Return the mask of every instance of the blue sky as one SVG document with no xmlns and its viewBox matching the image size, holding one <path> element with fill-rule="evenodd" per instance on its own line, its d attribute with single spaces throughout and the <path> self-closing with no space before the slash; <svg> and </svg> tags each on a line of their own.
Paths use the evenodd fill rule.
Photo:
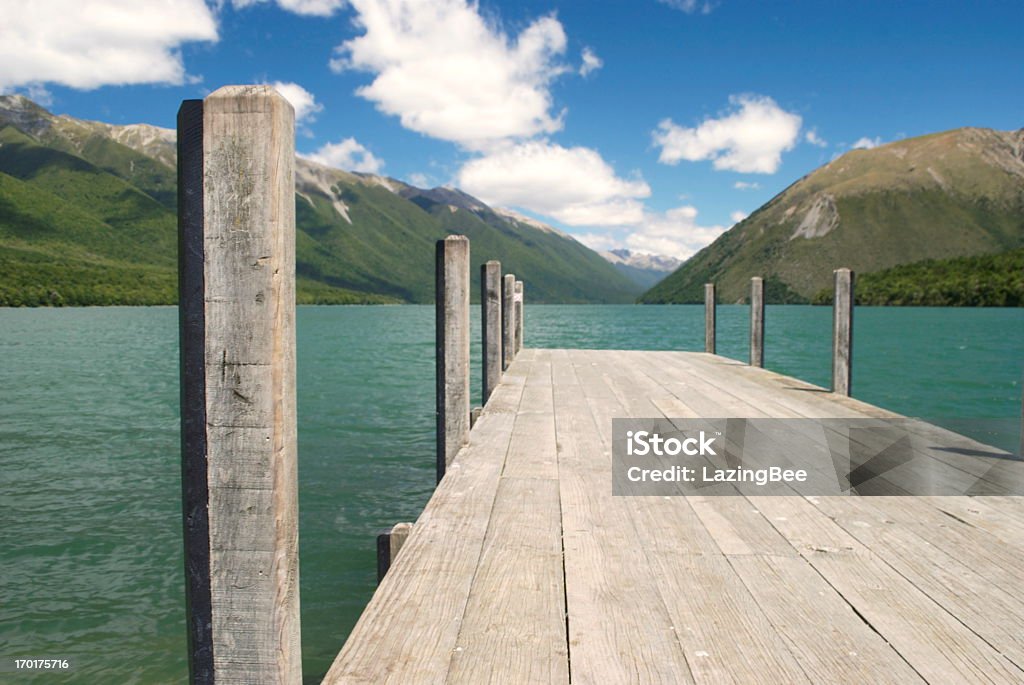
<svg viewBox="0 0 1024 685">
<path fill-rule="evenodd" d="M 806 173 L 850 149 L 963 126 L 1015 129 L 1024 126 L 1024 2 L 760 2 L 679 0 L 499 1 L 430 0 L 58 0 L 0 0 L 0 91 L 28 93 L 57 113 L 116 123 L 151 123 L 172 128 L 179 101 L 203 96 L 222 84 L 263 82 L 280 84 L 299 114 L 298 152 L 343 168 L 376 172 L 420 185 L 454 184 L 493 204 L 513 207 L 574 233 L 596 248 L 624 247 L 685 258 Z"/>
</svg>

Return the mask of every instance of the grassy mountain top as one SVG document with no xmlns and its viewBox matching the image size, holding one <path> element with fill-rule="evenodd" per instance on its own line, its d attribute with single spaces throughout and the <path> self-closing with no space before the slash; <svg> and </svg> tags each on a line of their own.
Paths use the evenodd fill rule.
<svg viewBox="0 0 1024 685">
<path fill-rule="evenodd" d="M 161 304 L 174 302 L 176 275 L 176 132 L 147 125 L 117 126 L 54 115 L 22 96 L 0 96 L 0 248 L 4 268 L 0 272 L 0 304 Z M 432 302 L 434 283 L 434 241 L 456 232 L 470 236 L 475 266 L 493 258 L 526 282 L 531 302 L 629 302 L 641 289 L 581 243 L 543 224 L 497 211 L 454 188 L 418 189 L 393 179 L 332 169 L 299 158 L 296 171 L 296 250 L 299 302 Z"/>
<path fill-rule="evenodd" d="M 1004 252 L 1024 245 L 1024 130 L 1008 132 L 974 128 L 963 128 L 849 152 L 799 180 L 685 263 L 681 268 L 642 296 L 641 302 L 702 302 L 704 282 L 716 281 L 722 301 L 742 301 L 749 295 L 749 277 L 759 275 L 776 284 L 776 291 L 793 299 L 808 299 L 830 284 L 832 270 L 843 265 L 863 274 L 915 261 Z"/>
</svg>

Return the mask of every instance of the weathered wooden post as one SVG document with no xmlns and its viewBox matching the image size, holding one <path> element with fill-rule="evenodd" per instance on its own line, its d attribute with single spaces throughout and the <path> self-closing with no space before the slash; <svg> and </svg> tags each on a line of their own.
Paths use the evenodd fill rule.
<svg viewBox="0 0 1024 685">
<path fill-rule="evenodd" d="M 482 349 L 482 401 L 486 404 L 489 397 L 501 380 L 502 366 L 502 316 L 501 267 L 500 262 L 491 260 L 481 266 L 481 313 Z"/>
<path fill-rule="evenodd" d="M 852 380 L 853 329 L 854 287 L 854 274 L 849 268 L 841 268 L 834 271 L 833 351 L 832 391 L 838 394 L 850 396 L 851 392 Z"/>
<path fill-rule="evenodd" d="M 204 100 L 184 101 L 178 113 L 179 290 L 180 302 L 182 476 L 189 670 L 191 683 L 301 684 L 298 546 L 295 358 L 295 293 L 294 114 L 291 105 L 269 86 L 232 86 L 218 89 Z"/>
<path fill-rule="evenodd" d="M 502 298 L 502 318 L 503 322 L 502 333 L 503 370 L 508 368 L 515 357 L 516 348 L 515 337 L 515 314 L 514 295 L 516 279 L 514 274 L 506 274 L 503 279 Z"/>
<path fill-rule="evenodd" d="M 758 367 L 764 367 L 764 316 L 765 310 L 763 278 L 754 276 L 751 280 L 751 298 L 750 302 L 751 310 L 750 335 L 750 365 Z"/>
<path fill-rule="evenodd" d="M 437 444 L 437 481 L 441 481 L 448 466 L 468 439 L 470 416 L 469 364 L 470 356 L 470 242 L 465 236 L 452 235 L 436 243 L 436 422 Z"/>
<path fill-rule="evenodd" d="M 716 292 L 714 283 L 705 283 L 705 352 L 713 354 L 716 352 Z"/>
<path fill-rule="evenodd" d="M 395 560 L 412 530 L 413 526 L 412 522 L 402 522 L 396 524 L 377 536 L 377 580 L 379 585 Z"/>
<path fill-rule="evenodd" d="M 515 325 L 515 349 L 516 355 L 522 349 L 523 343 L 524 321 L 524 282 L 516 279 L 514 287 Z"/>
</svg>

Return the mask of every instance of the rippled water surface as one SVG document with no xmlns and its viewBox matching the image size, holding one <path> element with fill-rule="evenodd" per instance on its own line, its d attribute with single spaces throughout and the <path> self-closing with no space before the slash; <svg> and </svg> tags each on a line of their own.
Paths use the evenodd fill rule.
<svg viewBox="0 0 1024 685">
<path fill-rule="evenodd" d="M 72 674 L 19 678 L 11 682 L 174 683 L 185 679 L 178 428 L 177 313 L 175 308 L 91 308 L 81 309 L 0 310 L 0 455 L 2 459 L 0 549 L 0 657 L 68 657 L 77 664 Z M 304 667 L 308 682 L 319 682 L 375 586 L 374 534 L 386 524 L 415 519 L 433 488 L 433 307 L 300 307 L 298 317 L 301 590 Z M 1024 347 L 1024 313 L 1020 310 L 859 308 L 855 325 L 854 396 L 905 414 L 928 418 L 1010 450 L 1018 444 Z M 698 306 L 527 306 L 528 346 L 700 350 L 703 345 L 703 308 Z M 767 366 L 823 386 L 830 382 L 830 308 L 768 307 L 766 330 Z M 746 360 L 748 308 L 722 305 L 719 310 L 719 353 Z M 476 333 L 473 359 L 480 358 Z"/>
</svg>

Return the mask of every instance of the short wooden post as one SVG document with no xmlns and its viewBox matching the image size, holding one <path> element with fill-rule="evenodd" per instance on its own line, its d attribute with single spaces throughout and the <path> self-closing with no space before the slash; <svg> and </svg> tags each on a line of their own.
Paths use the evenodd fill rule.
<svg viewBox="0 0 1024 685">
<path fill-rule="evenodd" d="M 501 267 L 500 262 L 491 260 L 481 266 L 481 313 L 482 349 L 482 397 L 485 404 L 501 380 L 502 366 L 502 316 Z"/>
<path fill-rule="evenodd" d="M 705 283 L 705 352 L 713 354 L 716 352 L 716 295 L 714 283 Z"/>
<path fill-rule="evenodd" d="M 523 344 L 524 322 L 524 282 L 516 279 L 514 289 L 515 321 L 515 347 L 516 355 L 522 348 Z"/>
<path fill-rule="evenodd" d="M 750 366 L 764 367 L 764 316 L 765 310 L 763 278 L 754 276 L 751 280 L 751 297 L 750 304 L 751 308 L 750 335 Z"/>
<path fill-rule="evenodd" d="M 469 367 L 470 355 L 470 243 L 466 237 L 454 235 L 436 242 L 436 396 L 437 482 L 443 478 L 447 467 L 467 440 L 469 430 L 470 410 Z"/>
<path fill-rule="evenodd" d="M 832 391 L 838 394 L 850 396 L 852 387 L 853 321 L 854 295 L 854 274 L 849 268 L 841 268 L 834 271 L 834 302 Z"/>
<path fill-rule="evenodd" d="M 515 316 L 514 295 L 516 279 L 514 274 L 507 274 L 503 277 L 502 286 L 502 336 L 503 370 L 507 369 L 515 357 L 516 348 L 515 337 Z"/>
<path fill-rule="evenodd" d="M 377 536 L 377 583 L 381 582 L 396 559 L 401 549 L 411 532 L 413 527 L 412 522 L 401 522 L 384 531 Z"/>
<path fill-rule="evenodd" d="M 191 683 L 259 683 L 300 685 L 301 672 L 298 551 L 295 354 L 295 291 L 294 112 L 289 102 L 268 86 L 232 86 L 219 89 L 205 99 L 184 101 L 178 113 L 179 290 L 180 304 L 182 477 L 189 672 Z"/>
</svg>

